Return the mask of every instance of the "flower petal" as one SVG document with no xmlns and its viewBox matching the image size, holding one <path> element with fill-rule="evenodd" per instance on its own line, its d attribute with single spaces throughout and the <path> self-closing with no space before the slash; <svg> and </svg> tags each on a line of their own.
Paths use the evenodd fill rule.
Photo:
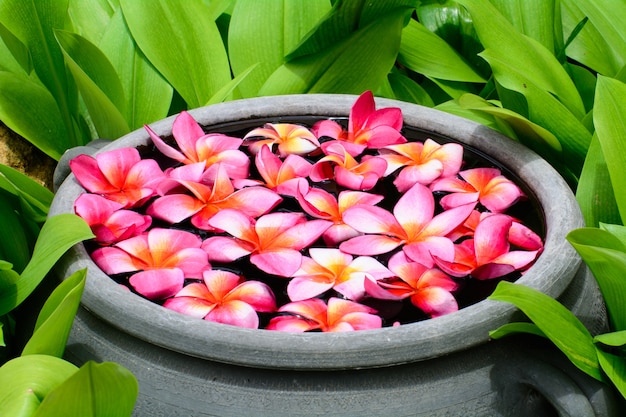
<svg viewBox="0 0 626 417">
<path fill-rule="evenodd" d="M 256 329 L 259 325 L 259 319 L 255 310 L 248 304 L 242 301 L 234 300 L 217 306 L 206 315 L 205 320 L 242 327 Z"/>
<path fill-rule="evenodd" d="M 178 268 L 170 269 L 156 269 L 139 272 L 130 277 L 129 282 L 132 287 L 140 294 L 151 300 L 159 300 L 174 296 L 177 293 L 183 288 L 184 280 L 184 275 L 182 270 Z"/>
</svg>

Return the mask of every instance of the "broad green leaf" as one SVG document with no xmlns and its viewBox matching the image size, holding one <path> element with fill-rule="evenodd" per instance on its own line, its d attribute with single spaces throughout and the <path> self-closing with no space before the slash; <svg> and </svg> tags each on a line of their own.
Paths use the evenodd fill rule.
<svg viewBox="0 0 626 417">
<path fill-rule="evenodd" d="M 4 323 L 0 322 L 0 347 L 6 347 L 5 341 L 4 338 Z"/>
<path fill-rule="evenodd" d="M 64 28 L 66 21 L 68 4 L 68 0 L 3 0 L 0 4 L 0 22 L 16 36 L 29 50 L 32 61 L 33 67 L 38 77 L 57 103 L 60 110 L 60 117 L 54 113 L 55 122 L 61 122 L 66 126 L 62 136 L 55 136 L 60 133 L 57 129 L 50 131 L 54 136 L 48 135 L 48 141 L 59 142 L 45 146 L 31 138 L 26 136 L 30 140 L 38 147 L 48 154 L 47 148 L 69 143 L 61 152 L 70 147 L 82 144 L 72 125 L 72 117 L 77 111 L 77 101 L 78 97 L 67 74 L 63 57 L 59 46 L 53 34 L 53 29 Z M 32 111 L 44 113 L 51 109 L 47 102 L 43 102 L 40 109 L 35 109 L 39 104 L 35 99 L 28 97 L 28 107 Z M 25 125 L 21 127 L 22 131 L 26 129 Z M 47 131 L 39 126 L 40 130 Z M 53 124 L 48 121 L 48 125 Z"/>
<path fill-rule="evenodd" d="M 623 224 L 626 222 L 626 195 L 622 192 L 626 187 L 626 84 L 617 80 L 599 75 L 597 85 L 593 118 L 597 136 L 600 143 L 614 190 L 620 190 L 614 193 Z"/>
<path fill-rule="evenodd" d="M 243 97 L 254 97 L 269 76 L 285 62 L 285 57 L 328 11 L 330 7 L 329 0 L 312 0 L 296 2 L 280 0 L 267 2 L 260 9 L 258 1 L 250 0 L 238 0 L 235 4 L 229 26 L 228 42 L 229 56 L 234 75 L 239 76 L 249 69 L 252 65 L 257 65 L 256 69 L 243 80 L 238 87 Z"/>
<path fill-rule="evenodd" d="M 585 160 L 576 191 L 576 198 L 587 226 L 598 226 L 600 222 L 609 223 L 620 223 L 621 219 L 615 198 L 613 188 L 603 153 L 596 134 L 594 134 Z"/>
<path fill-rule="evenodd" d="M 77 372 L 77 367 L 66 361 L 49 355 L 30 355 L 25 357 L 19 357 L 11 360 L 0 367 L 0 415 L 15 417 L 31 417 L 45 397 L 68 378 Z"/>
<path fill-rule="evenodd" d="M 23 74 L 26 75 L 30 73 L 32 69 L 32 65 L 28 51 L 25 45 L 16 37 L 0 22 L 0 70 Z"/>
<path fill-rule="evenodd" d="M 205 105 L 206 106 L 222 102 L 227 100 L 231 97 L 234 90 L 256 69 L 257 65 L 253 65 L 245 71 L 241 73 L 219 90 Z"/>
<path fill-rule="evenodd" d="M 604 372 L 623 397 L 626 398 L 626 358 L 609 353 L 597 347 L 597 352 L 598 360 Z"/>
<path fill-rule="evenodd" d="M 19 280 L 20 276 L 13 268 L 12 264 L 6 260 L 0 259 L 0 303 L 5 303 L 3 302 L 8 301 L 9 291 Z"/>
<path fill-rule="evenodd" d="M 73 31 L 85 38 L 94 44 L 98 45 L 102 37 L 106 31 L 115 12 L 120 8 L 118 0 L 69 0 L 68 14 L 72 22 Z"/>
<path fill-rule="evenodd" d="M 626 226 L 616 224 L 612 224 L 600 223 L 599 228 L 608 232 L 620 240 L 626 249 Z"/>
<path fill-rule="evenodd" d="M 574 314 L 556 300 L 534 289 L 518 284 L 503 281 L 499 283 L 494 292 L 488 299 L 511 303 L 521 310 L 568 358 L 571 362 L 581 370 L 596 379 L 602 380 L 602 377 L 591 335 L 589 332 Z"/>
<path fill-rule="evenodd" d="M 43 226 L 34 249 L 32 258 L 22 273 L 16 285 L 9 288 L 0 295 L 0 315 L 6 314 L 21 303 L 39 284 L 59 258 L 73 245 L 84 240 L 94 237 L 88 225 L 78 216 L 71 214 L 61 214 L 49 218 Z"/>
<path fill-rule="evenodd" d="M 58 357 L 62 357 L 79 304 L 85 283 L 86 275 L 86 270 L 84 269 L 75 273 L 64 281 L 51 293 L 39 314 L 33 334 L 22 351 L 22 355 L 44 354 Z"/>
<path fill-rule="evenodd" d="M 119 78 L 111 64 L 101 51 L 93 44 L 78 35 L 63 31 L 56 31 L 55 33 L 60 44 L 68 66 L 79 89 L 99 138 L 115 139 L 131 131 L 122 114 L 125 110 L 125 103 L 123 90 Z"/>
<path fill-rule="evenodd" d="M 16 192 L 14 194 L 19 196 L 25 200 L 35 210 L 44 217 L 47 216 L 49 208 L 52 202 L 54 195 L 51 191 L 24 174 L 12 168 L 2 164 L 0 164 L 0 177 L 3 177 L 13 185 Z"/>
<path fill-rule="evenodd" d="M 0 239 L 0 259 L 10 262 L 18 272 L 22 271 L 29 261 L 32 247 L 29 241 L 28 235 L 25 232 L 20 218 L 11 204 L 9 204 L 8 197 L 2 192 L 0 192 L 0 229 L 4 238 Z"/>
<path fill-rule="evenodd" d="M 622 330 L 622 331 L 607 333 L 595 336 L 593 342 L 602 344 L 608 346 L 616 347 L 620 347 L 626 345 L 626 330 Z"/>
<path fill-rule="evenodd" d="M 615 236 L 607 231 L 594 228 L 580 228 L 572 231 L 567 235 L 567 239 L 591 270 L 599 286 L 606 305 L 612 330 L 618 331 L 626 330 L 626 275 L 626 252 L 625 245 Z"/>
<path fill-rule="evenodd" d="M 405 20 L 406 9 L 397 9 L 392 13 L 382 16 L 377 20 L 353 33 L 349 38 L 330 48 L 319 53 L 298 58 L 279 67 L 270 77 L 261 89 L 259 95 L 268 95 L 306 93 L 337 93 L 360 94 L 366 90 L 374 91 L 383 82 L 393 66 L 399 49 L 401 31 Z M 378 46 L 372 49 L 373 43 Z"/>
<path fill-rule="evenodd" d="M 136 42 L 143 53 L 154 66 L 185 100 L 189 108 L 198 107 L 209 101 L 211 97 L 231 79 L 230 68 L 225 48 L 217 26 L 202 0 L 187 0 L 182 4 L 165 0 L 122 0 L 121 4 L 125 19 Z"/>
<path fill-rule="evenodd" d="M 70 140 L 59 109 L 56 102 L 48 90 L 38 83 L 25 76 L 6 72 L 0 72 L 0 119 L 12 130 L 26 139 L 39 149 L 58 161 L 65 150 L 76 145 Z"/>
<path fill-rule="evenodd" d="M 105 53 L 119 77 L 124 93 L 124 116 L 130 130 L 140 129 L 144 124 L 148 124 L 166 117 L 172 100 L 173 90 L 171 85 L 165 80 L 145 57 L 134 41 L 124 19 L 121 9 L 117 10 L 99 44 L 100 49 Z"/>
<path fill-rule="evenodd" d="M 490 63 L 496 79 L 504 88 L 518 92 L 524 96 L 528 104 L 528 119 L 549 131 L 557 137 L 563 149 L 562 157 L 556 164 L 561 165 L 566 165 L 575 173 L 580 173 L 592 136 L 577 117 L 548 91 L 533 83 L 527 75 L 533 70 L 525 67 L 520 67 L 517 63 L 513 65 L 508 60 L 502 60 L 488 49 L 480 54 Z M 508 107 L 505 101 L 503 101 L 504 107 Z"/>
<path fill-rule="evenodd" d="M 106 362 L 98 364 L 90 360 L 65 381 L 54 388 L 43 400 L 33 417 L 65 417 L 70 416 L 93 417 L 106 417 L 113 416 L 118 417 L 131 416 L 138 393 L 138 385 L 134 376 L 126 368 L 111 362 Z"/>
<path fill-rule="evenodd" d="M 486 82 L 460 55 L 443 40 L 420 23 L 411 19 L 409 23 L 403 30 L 398 58 L 399 62 L 411 70 L 432 78 L 444 80 L 480 83 Z"/>
<path fill-rule="evenodd" d="M 546 337 L 536 324 L 533 323 L 518 322 L 506 324 L 502 326 L 496 330 L 489 332 L 489 336 L 494 339 L 498 339 L 510 335 L 523 333 L 528 334 L 532 334 L 537 336 Z"/>
<path fill-rule="evenodd" d="M 566 49 L 567 56 L 603 75 L 614 76 L 625 63 L 626 59 L 618 49 L 612 46 L 609 39 L 604 37 L 602 31 L 602 27 L 598 27 L 590 19 Z M 581 8 L 582 3 L 588 3 L 586 7 L 595 7 L 595 0 L 561 0 L 561 4 L 563 27 L 565 33 L 571 33 L 580 22 L 587 17 L 585 13 Z"/>
<path fill-rule="evenodd" d="M 433 107 L 434 103 L 432 99 L 424 89 L 416 82 L 407 76 L 398 71 L 392 70 L 388 76 L 388 80 L 392 89 L 396 99 L 414 103 L 429 107 Z"/>
<path fill-rule="evenodd" d="M 458 100 L 450 100 L 434 106 L 437 109 L 452 114 L 472 120 L 483 125 L 499 132 L 510 138 L 517 140 L 517 135 L 510 125 L 501 119 L 487 113 L 470 109 L 460 106 Z"/>
<path fill-rule="evenodd" d="M 489 0 L 509 22 L 521 33 L 536 40 L 554 55 L 563 47 L 563 36 L 560 17 L 560 1 L 550 0 Z"/>
<path fill-rule="evenodd" d="M 587 112 L 589 112 L 593 109 L 594 103 L 594 98 L 597 80 L 597 76 L 586 68 L 581 66 L 568 63 L 565 64 L 565 67 L 576 86 L 580 94 Z M 587 130 L 593 130 L 592 128 Z"/>
<path fill-rule="evenodd" d="M 516 78 L 523 73 L 525 79 L 541 90 L 554 95 L 577 119 L 581 119 L 585 113 L 581 97 L 567 73 L 553 54 L 537 41 L 518 32 L 498 11 L 491 3 L 477 0 L 457 0 L 468 9 L 472 17 L 478 35 L 483 45 L 489 52 L 489 59 L 483 55 L 491 65 L 493 70 L 493 60 L 501 63 L 500 67 L 507 68 L 507 71 L 500 71 L 497 75 L 494 69 L 494 75 L 499 82 L 507 88 L 524 93 L 511 87 L 511 83 L 518 84 L 518 88 L 523 88 Z M 513 79 L 509 80 L 508 68 L 516 68 L 516 73 Z"/>
</svg>

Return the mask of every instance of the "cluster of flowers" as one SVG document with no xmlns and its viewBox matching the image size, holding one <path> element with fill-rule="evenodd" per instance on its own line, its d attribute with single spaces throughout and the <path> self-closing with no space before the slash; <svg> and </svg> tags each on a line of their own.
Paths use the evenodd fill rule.
<svg viewBox="0 0 626 417">
<path fill-rule="evenodd" d="M 142 159 L 137 148 L 127 148 L 73 158 L 69 166 L 86 191 L 75 201 L 75 211 L 92 227 L 98 247 L 90 254 L 99 267 L 108 275 L 129 274 L 128 284 L 135 292 L 172 310 L 213 321 L 258 329 L 260 313 L 275 313 L 264 328 L 285 331 L 346 331 L 382 327 L 383 319 L 366 300 L 397 302 L 407 299 L 427 316 L 434 317 L 459 310 L 453 293 L 458 287 L 457 278 L 470 277 L 481 281 L 528 269 L 543 248 L 540 237 L 505 211 L 525 195 L 495 167 L 463 169 L 463 147 L 457 143 L 410 142 L 401 134 L 402 116 L 399 108 L 376 109 L 372 93 L 366 92 L 354 102 L 346 129 L 332 119 L 320 120 L 310 129 L 293 123 L 266 124 L 238 139 L 221 133 L 207 133 L 186 111 L 179 114 L 172 125 L 175 148 L 145 126 L 156 148 L 175 163 L 163 168 L 153 159 Z M 260 275 L 286 280 L 286 302 L 279 306 L 270 284 L 252 279 Z M 230 266 L 238 262 L 247 264 L 247 277 Z M 186 223 L 191 232 L 179 226 Z"/>
</svg>

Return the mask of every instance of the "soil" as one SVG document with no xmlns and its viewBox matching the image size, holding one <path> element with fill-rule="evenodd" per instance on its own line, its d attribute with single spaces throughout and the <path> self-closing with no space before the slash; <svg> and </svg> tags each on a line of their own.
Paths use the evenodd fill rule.
<svg viewBox="0 0 626 417">
<path fill-rule="evenodd" d="M 0 121 L 0 163 L 13 168 L 23 173 L 32 178 L 40 184 L 51 190 L 53 182 L 53 173 L 57 163 L 54 159 L 50 157 L 35 147 L 29 142 L 11 130 Z"/>
</svg>

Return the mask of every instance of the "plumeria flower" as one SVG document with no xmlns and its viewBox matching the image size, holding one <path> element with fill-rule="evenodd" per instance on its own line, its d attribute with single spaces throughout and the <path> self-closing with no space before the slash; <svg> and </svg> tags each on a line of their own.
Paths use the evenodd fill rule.
<svg viewBox="0 0 626 417">
<path fill-rule="evenodd" d="M 123 205 L 95 194 L 81 194 L 75 202 L 74 206 L 76 214 L 82 218 L 90 227 L 95 236 L 95 241 L 102 245 L 110 245 L 114 243 L 140 234 L 149 228 L 152 222 L 152 218 L 148 215 L 143 215 L 134 211 L 122 209 Z"/>
<path fill-rule="evenodd" d="M 438 317 L 458 310 L 458 304 L 452 293 L 458 288 L 458 284 L 447 274 L 436 268 L 429 268 L 419 263 L 409 261 L 403 253 L 399 252 L 390 259 L 389 268 L 397 275 L 397 279 L 375 281 L 367 279 L 364 284 L 367 293 L 376 299 L 399 300 L 410 298 L 411 303 L 423 311 L 431 317 Z"/>
<path fill-rule="evenodd" d="M 373 94 L 369 91 L 365 91 L 356 101 L 351 110 L 348 123 L 348 130 L 346 131 L 336 122 L 332 120 L 323 120 L 316 123 L 312 130 L 318 138 L 326 136 L 340 141 L 348 153 L 353 156 L 360 155 L 366 147 L 376 149 L 395 144 L 403 143 L 407 141 L 400 132 L 403 122 L 401 110 L 397 108 L 385 108 L 376 110 Z"/>
<path fill-rule="evenodd" d="M 238 210 L 226 209 L 217 213 L 209 220 L 209 224 L 215 228 L 226 232 L 234 237 L 220 236 L 210 237 L 204 241 L 202 247 L 209 255 L 210 260 L 218 262 L 230 262 L 250 254 L 250 262 L 266 273 L 287 277 L 291 276 L 300 268 L 302 261 L 301 250 L 309 246 L 318 239 L 332 223 L 324 220 L 316 220 L 308 221 L 303 213 L 293 213 L 275 212 L 260 217 L 255 221 Z"/>
<path fill-rule="evenodd" d="M 94 157 L 87 155 L 79 155 L 70 161 L 70 167 L 79 183 L 87 190 L 92 193 L 102 195 L 108 199 L 122 204 L 124 208 L 138 206 L 154 195 L 156 186 L 165 175 L 154 160 L 142 160 L 136 148 L 122 148 L 100 153 Z"/>
<path fill-rule="evenodd" d="M 473 202 L 479 202 L 490 211 L 495 213 L 499 213 L 503 212 L 524 196 L 523 192 L 511 181 L 501 174 L 500 170 L 496 168 L 475 168 L 459 172 L 461 178 L 455 177 L 442 178 L 431 185 L 432 191 L 446 191 L 452 193 L 443 197 L 440 202 L 444 209 L 455 207 Z"/>
<path fill-rule="evenodd" d="M 206 252 L 201 249 L 201 239 L 193 233 L 172 229 L 154 228 L 148 232 L 117 243 L 113 246 L 100 248 L 92 252 L 92 258 L 103 271 L 109 275 L 139 271 L 130 277 L 130 283 L 137 292 L 150 299 L 162 299 L 173 296 L 182 289 L 185 278 L 200 278 L 203 271 L 210 268 Z"/>
<path fill-rule="evenodd" d="M 259 328 L 259 318 L 256 312 L 272 312 L 276 310 L 276 304 L 274 295 L 269 287 L 264 283 L 257 281 L 247 281 L 243 278 L 231 272 L 218 270 L 208 270 L 203 272 L 203 283 L 189 283 L 173 297 L 165 301 L 164 307 L 195 317 L 215 322 L 249 328 Z"/>
<path fill-rule="evenodd" d="M 234 183 L 239 187 L 250 185 L 255 185 L 262 184 L 282 195 L 291 196 L 296 196 L 298 188 L 302 182 L 307 183 L 305 179 L 309 174 L 312 166 L 310 162 L 298 155 L 293 154 L 287 155 L 284 161 L 274 154 L 267 145 L 262 145 L 255 158 L 255 165 L 264 182 L 252 180 L 240 180 Z"/>
<path fill-rule="evenodd" d="M 313 166 L 309 177 L 312 181 L 317 182 L 334 179 L 337 184 L 353 190 L 368 190 L 373 188 L 381 177 L 383 177 L 387 168 L 387 162 L 382 158 L 373 156 L 368 158 L 365 157 L 359 162 L 351 156 L 339 142 L 335 141 L 324 148 L 326 155 L 316 162 Z"/>
<path fill-rule="evenodd" d="M 324 233 L 322 237 L 325 243 L 329 246 L 335 246 L 341 242 L 361 234 L 361 233 L 343 222 L 343 213 L 351 207 L 360 204 L 377 205 L 383 198 L 383 196 L 359 191 L 341 191 L 335 199 L 334 195 L 322 189 L 305 187 L 306 192 L 302 193 L 302 186 L 296 196 L 301 207 L 306 213 L 315 218 L 332 221 L 333 223 Z"/>
<path fill-rule="evenodd" d="M 206 134 L 202 128 L 187 111 L 182 111 L 175 119 L 172 126 L 172 134 L 180 149 L 180 151 L 166 144 L 161 137 L 154 132 L 148 125 L 144 126 L 156 147 L 166 156 L 184 164 L 190 164 L 204 162 L 206 171 L 213 172 L 217 164 L 221 164 L 226 170 L 230 178 L 246 178 L 249 173 L 249 157 L 239 149 L 244 140 L 219 133 Z"/>
<path fill-rule="evenodd" d="M 454 244 L 446 235 L 452 231 L 465 221 L 474 208 L 474 204 L 469 204 L 451 209 L 434 216 L 435 204 L 434 197 L 428 188 L 418 183 L 406 192 L 397 202 L 392 213 L 378 206 L 358 205 L 347 210 L 343 216 L 345 223 L 365 234 L 348 240 L 340 244 L 340 249 L 348 253 L 362 255 L 376 255 L 389 252 L 401 246 L 406 255 L 413 261 L 419 262 L 428 267 L 432 267 L 434 263 L 431 255 L 435 255 L 442 259 L 452 260 L 454 256 Z"/>
<path fill-rule="evenodd" d="M 169 194 L 156 199 L 147 210 L 148 214 L 171 223 L 177 223 L 191 217 L 191 223 L 200 230 L 215 230 L 208 222 L 218 211 L 226 209 L 235 209 L 251 217 L 257 217 L 268 212 L 283 200 L 277 193 L 262 186 L 248 187 L 239 190 L 235 190 L 225 170 L 220 165 L 216 175 L 215 181 L 212 187 L 198 182 L 179 179 L 177 182 L 193 194 Z"/>
<path fill-rule="evenodd" d="M 257 154 L 264 145 L 268 145 L 273 152 L 274 145 L 277 146 L 280 157 L 285 157 L 290 154 L 303 155 L 309 154 L 317 150 L 320 146 L 318 139 L 310 130 L 303 126 L 294 124 L 280 123 L 276 124 L 268 123 L 262 128 L 254 129 L 244 136 L 244 141 L 248 143 L 248 148 L 252 154 Z"/>
<path fill-rule="evenodd" d="M 456 175 L 460 170 L 463 160 L 463 146 L 454 142 L 440 145 L 431 139 L 426 139 L 424 143 L 418 142 L 411 142 L 387 146 L 379 150 L 381 158 L 386 160 L 388 165 L 385 177 L 399 169 L 400 170 L 394 182 L 399 192 L 405 192 L 416 183 L 429 185 L 438 178 Z"/>
<path fill-rule="evenodd" d="M 318 296 L 331 288 L 352 300 L 358 300 L 364 296 L 364 281 L 366 277 L 375 281 L 393 276 L 393 273 L 378 261 L 371 257 L 362 256 L 355 258 L 334 248 L 310 248 L 309 253 L 310 257 L 303 257 L 302 264 L 299 270 L 294 274 L 287 287 L 288 296 L 293 301 L 299 301 Z"/>
<path fill-rule="evenodd" d="M 267 329 L 289 332 L 302 332 L 314 330 L 319 330 L 323 332 L 339 332 L 381 328 L 383 319 L 374 314 L 375 310 L 367 306 L 348 300 L 333 297 L 328 300 L 328 306 L 323 300 L 316 298 L 293 302 L 280 307 L 278 311 L 292 314 L 278 316 L 271 319 Z"/>
<path fill-rule="evenodd" d="M 469 275 L 480 280 L 496 278 L 527 267 L 536 259 L 540 250 L 523 251 L 523 250 L 510 251 L 510 245 L 508 238 L 513 222 L 509 215 L 498 214 L 488 215 L 481 220 L 476 229 L 473 239 L 468 239 L 455 246 L 455 255 L 453 261 L 447 261 L 434 256 L 437 265 L 448 274 L 458 277 Z"/>
</svg>

